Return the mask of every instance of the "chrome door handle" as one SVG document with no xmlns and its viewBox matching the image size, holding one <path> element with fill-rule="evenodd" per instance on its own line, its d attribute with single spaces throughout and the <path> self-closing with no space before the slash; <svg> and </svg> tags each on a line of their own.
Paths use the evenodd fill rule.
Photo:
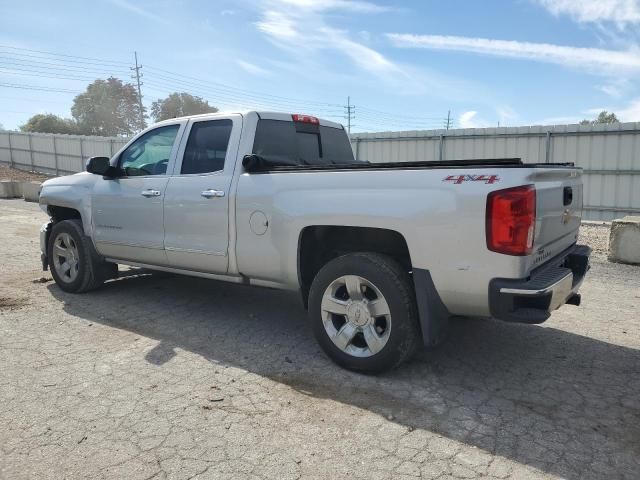
<svg viewBox="0 0 640 480">
<path fill-rule="evenodd" d="M 157 190 L 149 189 L 148 189 L 141 192 L 141 195 L 148 198 L 153 197 L 159 197 L 161 194 L 161 192 Z"/>
<path fill-rule="evenodd" d="M 220 190 L 208 189 L 201 192 L 201 196 L 205 198 L 223 197 L 225 196 L 225 192 Z"/>
</svg>

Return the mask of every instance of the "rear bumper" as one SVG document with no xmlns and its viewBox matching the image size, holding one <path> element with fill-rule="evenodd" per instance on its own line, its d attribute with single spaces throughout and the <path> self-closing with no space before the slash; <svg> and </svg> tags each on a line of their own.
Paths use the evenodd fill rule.
<svg viewBox="0 0 640 480">
<path fill-rule="evenodd" d="M 590 247 L 582 245 L 574 245 L 557 257 L 532 272 L 529 278 L 523 279 L 494 279 L 490 282 L 489 291 L 490 310 L 493 317 L 506 321 L 528 323 L 541 323 L 548 319 L 552 312 L 566 303 L 578 305 L 580 301 L 580 297 L 577 292 L 589 268 Z"/>
</svg>

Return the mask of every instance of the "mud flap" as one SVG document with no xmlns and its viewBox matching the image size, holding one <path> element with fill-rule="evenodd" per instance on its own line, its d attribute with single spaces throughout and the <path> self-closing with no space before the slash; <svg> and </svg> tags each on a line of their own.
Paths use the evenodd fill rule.
<svg viewBox="0 0 640 480">
<path fill-rule="evenodd" d="M 443 342 L 446 337 L 448 328 L 448 320 L 450 315 L 446 307 L 443 303 L 437 292 L 429 271 L 422 269 L 413 269 L 413 278 L 423 343 L 427 347 L 434 347 Z"/>
</svg>

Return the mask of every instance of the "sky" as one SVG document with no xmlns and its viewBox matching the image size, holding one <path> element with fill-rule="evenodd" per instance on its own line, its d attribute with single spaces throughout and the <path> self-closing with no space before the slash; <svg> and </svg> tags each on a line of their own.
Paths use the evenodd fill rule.
<svg viewBox="0 0 640 480">
<path fill-rule="evenodd" d="M 213 1 L 165 0 L 23 1 L 0 0 L 0 125 L 13 130 L 35 113 L 52 113 L 68 117 L 73 99 L 94 79 L 114 76 L 130 82 L 135 51 L 142 66 L 142 94 L 146 106 L 176 90 L 198 95 L 222 110 L 264 109 L 311 114 L 346 124 L 346 102 L 353 106 L 352 132 L 443 128 L 449 116 L 451 128 L 563 124 L 595 117 L 600 110 L 614 111 L 622 121 L 640 121 L 640 0 L 420 0 L 408 1 L 360 0 L 228 0 Z"/>
</svg>

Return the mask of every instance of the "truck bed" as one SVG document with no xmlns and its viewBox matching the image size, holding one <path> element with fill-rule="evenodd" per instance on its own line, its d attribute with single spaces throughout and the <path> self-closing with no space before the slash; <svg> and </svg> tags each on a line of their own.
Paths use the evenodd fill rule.
<svg viewBox="0 0 640 480">
<path fill-rule="evenodd" d="M 372 163 L 364 161 L 355 163 L 343 164 L 297 165 L 282 165 L 265 158 L 261 158 L 262 165 L 251 167 L 251 173 L 287 172 L 304 171 L 329 171 L 352 170 L 389 170 L 455 168 L 481 168 L 485 167 L 514 168 L 575 168 L 575 163 L 525 163 L 519 158 L 472 159 L 449 160 L 443 161 L 399 162 L 390 162 Z"/>
</svg>

